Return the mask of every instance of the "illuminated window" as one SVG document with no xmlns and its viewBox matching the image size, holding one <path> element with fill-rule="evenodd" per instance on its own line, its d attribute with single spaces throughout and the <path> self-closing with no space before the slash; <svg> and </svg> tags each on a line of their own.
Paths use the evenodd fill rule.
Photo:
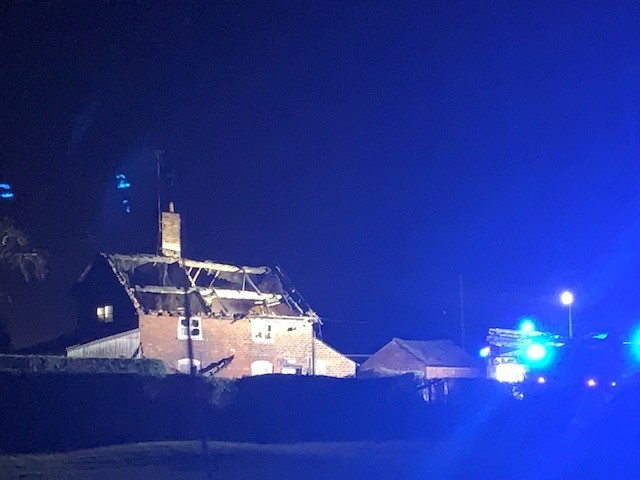
<svg viewBox="0 0 640 480">
<path fill-rule="evenodd" d="M 113 323 L 113 305 L 105 305 L 103 306 L 97 307 L 96 311 L 97 321 L 104 323 Z"/>
<path fill-rule="evenodd" d="M 259 343 L 275 343 L 275 334 L 274 327 L 273 323 L 267 320 L 263 319 L 252 319 L 251 322 L 252 338 L 254 342 Z"/>
<path fill-rule="evenodd" d="M 190 364 L 196 372 L 201 370 L 201 363 L 199 360 L 193 359 L 186 358 L 178 359 L 178 370 L 182 373 L 190 374 Z"/>
<path fill-rule="evenodd" d="M 314 375 L 326 375 L 326 369 L 327 365 L 326 364 L 326 360 L 323 360 L 319 359 L 315 361 Z"/>
<path fill-rule="evenodd" d="M 268 374 L 273 374 L 273 364 L 265 360 L 259 360 L 255 361 L 251 364 L 251 375 L 254 376 Z"/>
<path fill-rule="evenodd" d="M 184 340 L 190 338 L 194 340 L 203 340 L 202 321 L 200 317 L 191 317 L 189 320 L 185 317 L 179 317 L 178 321 L 177 334 L 177 339 Z"/>
</svg>

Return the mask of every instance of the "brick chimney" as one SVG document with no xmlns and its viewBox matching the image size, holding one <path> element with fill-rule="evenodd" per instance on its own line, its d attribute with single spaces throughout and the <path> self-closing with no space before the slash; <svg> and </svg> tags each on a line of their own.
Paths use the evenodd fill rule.
<svg viewBox="0 0 640 480">
<path fill-rule="evenodd" d="M 180 258 L 181 256 L 181 222 L 180 215 L 174 211 L 174 207 L 173 202 L 169 202 L 169 212 L 162 212 L 161 219 L 161 255 Z"/>
</svg>

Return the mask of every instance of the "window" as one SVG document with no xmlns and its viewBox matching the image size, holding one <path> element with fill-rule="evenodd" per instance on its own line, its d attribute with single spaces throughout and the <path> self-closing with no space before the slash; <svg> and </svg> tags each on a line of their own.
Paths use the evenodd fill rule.
<svg viewBox="0 0 640 480">
<path fill-rule="evenodd" d="M 288 364 L 282 366 L 281 371 L 282 374 L 299 375 L 301 375 L 302 371 L 302 367 L 298 365 Z"/>
<path fill-rule="evenodd" d="M 201 367 L 201 362 L 195 359 L 191 359 L 191 363 L 189 358 L 183 358 L 178 360 L 178 370 L 182 373 L 189 374 L 190 363 L 195 371 L 200 371 Z"/>
<path fill-rule="evenodd" d="M 251 375 L 254 376 L 268 374 L 273 374 L 273 365 L 269 362 L 265 360 L 259 360 L 255 361 L 251 364 Z"/>
<path fill-rule="evenodd" d="M 326 375 L 326 369 L 327 365 L 326 364 L 326 360 L 316 360 L 315 362 L 314 375 Z"/>
<path fill-rule="evenodd" d="M 287 358 L 283 360 L 281 368 L 280 373 L 284 374 L 297 375 L 302 375 L 302 366 L 297 364 L 295 358 Z"/>
<path fill-rule="evenodd" d="M 275 334 L 274 327 L 273 323 L 267 320 L 263 319 L 254 319 L 251 321 L 252 337 L 253 341 L 257 343 L 275 343 Z"/>
<path fill-rule="evenodd" d="M 113 305 L 105 305 L 97 307 L 96 311 L 97 321 L 104 323 L 113 323 Z"/>
<path fill-rule="evenodd" d="M 200 317 L 191 317 L 188 319 L 185 317 L 179 317 L 178 322 L 177 338 L 181 340 L 187 339 L 190 337 L 194 340 L 203 340 L 202 325 L 202 321 Z"/>
</svg>

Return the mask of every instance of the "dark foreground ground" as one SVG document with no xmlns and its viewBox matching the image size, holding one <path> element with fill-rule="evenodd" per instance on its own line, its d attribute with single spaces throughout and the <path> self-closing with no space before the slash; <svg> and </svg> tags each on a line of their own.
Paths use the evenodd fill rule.
<svg viewBox="0 0 640 480">
<path fill-rule="evenodd" d="M 420 460 L 424 456 L 426 447 L 420 443 L 397 442 L 371 443 L 364 442 L 350 443 L 311 443 L 291 445 L 266 445 L 213 442 L 209 444 L 211 473 L 216 480 L 237 479 L 272 479 L 276 480 L 301 479 L 395 479 L 426 478 L 418 473 Z M 199 442 L 156 442 L 117 446 L 48 455 L 21 455 L 0 457 L 0 478 L 12 480 L 29 480 L 33 479 L 54 480 L 82 479 L 91 480 L 141 480 L 145 479 L 164 480 L 207 479 L 206 467 L 203 461 L 202 448 Z"/>
<path fill-rule="evenodd" d="M 640 439 L 636 423 L 631 420 L 640 403 L 640 398 L 629 406 L 629 421 L 625 427 L 619 424 L 605 430 L 587 422 L 573 422 L 560 432 L 543 423 L 518 430 L 517 426 L 508 422 L 488 436 L 482 433 L 475 424 L 460 426 L 446 439 L 434 442 L 418 441 L 346 442 L 317 442 L 290 444 L 268 444 L 208 442 L 208 456 L 203 455 L 202 443 L 195 441 L 147 442 L 49 454 L 17 454 L 0 456 L 0 479 L 21 480 L 41 479 L 46 480 L 80 479 L 89 480 L 119 480 L 256 479 L 268 480 L 311 479 L 335 480 L 358 479 L 376 480 L 389 479 L 443 480 L 464 479 L 512 479 L 516 480 L 567 479 L 640 479 Z"/>
<path fill-rule="evenodd" d="M 606 451 L 596 452 L 582 451 L 580 442 L 562 445 L 551 437 L 547 449 L 536 448 L 525 438 L 516 451 L 488 445 L 478 448 L 473 441 L 432 445 L 421 442 L 340 442 L 267 445 L 241 443 L 209 442 L 209 463 L 203 462 L 202 445 L 198 442 L 155 442 L 131 444 L 52 454 L 25 454 L 0 456 L 0 480 L 68 480 L 72 479 L 95 480 L 185 480 L 213 478 L 217 480 L 246 479 L 276 480 L 311 479 L 335 480 L 430 479 L 582 479 L 638 479 L 640 475 L 636 445 L 629 445 L 619 456 Z"/>
<path fill-rule="evenodd" d="M 454 384 L 445 403 L 426 404 L 415 384 L 401 379 L 362 380 L 285 376 L 252 377 L 223 385 L 185 376 L 158 378 L 130 375 L 0 375 L 0 479 L 207 479 L 201 446 L 194 440 L 204 435 L 210 440 L 212 479 L 423 479 L 427 480 L 480 479 L 548 480 L 557 479 L 640 479 L 640 378 L 631 376 L 613 385 L 602 380 L 596 388 L 556 381 L 518 386 L 518 393 L 487 381 Z"/>
</svg>

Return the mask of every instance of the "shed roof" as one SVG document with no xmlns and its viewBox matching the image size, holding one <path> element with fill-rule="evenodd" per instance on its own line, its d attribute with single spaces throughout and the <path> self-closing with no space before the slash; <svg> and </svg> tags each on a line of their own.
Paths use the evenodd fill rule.
<svg viewBox="0 0 640 480">
<path fill-rule="evenodd" d="M 470 355 L 462 348 L 450 340 L 436 340 L 428 341 L 406 340 L 395 338 L 391 340 L 409 351 L 414 356 L 426 366 L 468 367 L 474 368 L 479 366 L 479 361 Z"/>
<path fill-rule="evenodd" d="M 463 349 L 450 340 L 436 340 L 428 341 L 408 340 L 393 338 L 390 342 L 375 353 L 362 364 L 361 370 L 367 370 L 386 373 L 413 372 L 423 372 L 426 367 L 452 367 L 477 368 L 481 366 L 479 361 L 470 355 Z"/>
</svg>

